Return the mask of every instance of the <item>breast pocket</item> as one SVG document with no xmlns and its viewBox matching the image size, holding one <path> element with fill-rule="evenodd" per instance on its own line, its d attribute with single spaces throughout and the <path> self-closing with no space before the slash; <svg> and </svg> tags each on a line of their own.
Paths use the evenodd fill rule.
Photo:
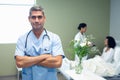
<svg viewBox="0 0 120 80">
<path fill-rule="evenodd" d="M 49 42 L 45 43 L 44 43 L 42 48 L 42 52 L 45 53 L 51 53 L 52 51 L 52 47 L 51 42 L 47 43 Z"/>
<path fill-rule="evenodd" d="M 25 55 L 30 56 L 35 56 L 33 55 L 34 51 L 34 49 L 31 45 L 31 47 L 28 47 L 26 50 L 26 51 Z"/>
</svg>

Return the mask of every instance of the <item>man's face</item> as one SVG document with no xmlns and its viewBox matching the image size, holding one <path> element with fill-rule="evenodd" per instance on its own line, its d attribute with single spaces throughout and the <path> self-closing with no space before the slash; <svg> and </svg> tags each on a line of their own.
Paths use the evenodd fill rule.
<svg viewBox="0 0 120 80">
<path fill-rule="evenodd" d="M 33 30 L 39 30 L 43 28 L 45 21 L 45 17 L 42 12 L 43 11 L 32 11 L 30 16 L 29 17 L 29 22 L 31 23 Z"/>
</svg>

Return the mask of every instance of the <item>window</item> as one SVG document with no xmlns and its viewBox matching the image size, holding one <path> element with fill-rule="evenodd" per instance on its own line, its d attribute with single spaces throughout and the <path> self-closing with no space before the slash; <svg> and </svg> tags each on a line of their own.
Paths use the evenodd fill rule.
<svg viewBox="0 0 120 80">
<path fill-rule="evenodd" d="M 31 29 L 31 27 L 28 20 L 29 11 L 30 7 L 34 5 L 35 4 L 35 0 L 3 0 L 3 1 L 1 0 L 0 3 L 0 43 L 16 43 L 19 36 L 23 34 L 27 31 Z"/>
</svg>

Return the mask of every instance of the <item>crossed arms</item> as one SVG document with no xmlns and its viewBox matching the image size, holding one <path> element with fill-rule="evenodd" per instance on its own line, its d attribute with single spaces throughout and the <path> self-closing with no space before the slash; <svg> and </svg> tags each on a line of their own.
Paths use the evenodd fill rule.
<svg viewBox="0 0 120 80">
<path fill-rule="evenodd" d="M 16 58 L 16 63 L 17 67 L 21 68 L 26 67 L 33 66 L 34 65 L 38 65 L 47 67 L 52 68 L 57 68 L 61 66 L 62 62 L 62 55 L 54 56 L 53 56 L 50 54 L 41 54 L 43 55 L 35 56 L 18 56 L 14 57 Z"/>
</svg>

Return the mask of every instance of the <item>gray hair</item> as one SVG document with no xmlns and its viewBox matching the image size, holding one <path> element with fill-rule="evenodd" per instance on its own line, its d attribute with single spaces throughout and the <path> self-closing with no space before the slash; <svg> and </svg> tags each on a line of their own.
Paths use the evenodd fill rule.
<svg viewBox="0 0 120 80">
<path fill-rule="evenodd" d="M 32 11 L 41 11 L 44 16 L 44 12 L 42 7 L 38 5 L 34 5 L 36 6 L 31 7 L 29 12 L 29 16 L 31 16 Z"/>
</svg>

